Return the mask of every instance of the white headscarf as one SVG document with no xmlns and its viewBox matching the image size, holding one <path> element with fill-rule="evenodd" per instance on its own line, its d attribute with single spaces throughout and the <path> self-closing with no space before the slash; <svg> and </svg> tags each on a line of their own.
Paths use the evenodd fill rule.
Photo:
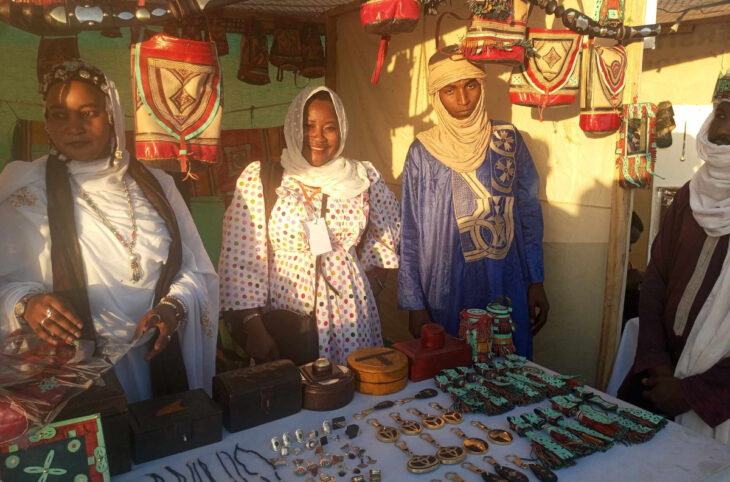
<svg viewBox="0 0 730 482">
<path fill-rule="evenodd" d="M 697 148 L 698 156 L 705 161 L 690 181 L 690 205 L 694 218 L 704 230 L 708 236 L 722 236 L 730 233 L 730 146 L 715 144 L 709 141 L 708 136 L 709 127 L 715 115 L 715 111 L 721 102 L 730 102 L 730 99 L 723 99 L 716 103 L 713 111 L 704 123 L 697 136 Z"/>
<path fill-rule="evenodd" d="M 281 163 L 285 172 L 306 185 L 321 188 L 322 192 L 334 198 L 346 199 L 354 197 L 366 191 L 370 185 L 366 168 L 358 161 L 349 159 L 341 156 L 346 141 L 348 130 L 348 124 L 343 104 L 341 100 L 334 91 L 324 86 L 305 88 L 296 96 L 290 105 L 285 120 L 284 131 L 287 148 L 282 150 Z M 315 94 L 322 91 L 327 92 L 331 97 L 339 123 L 341 140 L 337 151 L 333 158 L 325 164 L 319 167 L 312 166 L 302 155 L 302 149 L 304 141 L 303 118 L 305 103 Z"/>
</svg>

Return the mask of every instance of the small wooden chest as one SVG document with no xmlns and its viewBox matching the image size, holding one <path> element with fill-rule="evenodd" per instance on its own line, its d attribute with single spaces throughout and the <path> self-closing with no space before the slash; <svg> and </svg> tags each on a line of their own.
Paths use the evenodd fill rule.
<svg viewBox="0 0 730 482">
<path fill-rule="evenodd" d="M 224 372 L 213 377 L 213 395 L 216 402 L 223 407 L 223 422 L 228 432 L 236 432 L 294 414 L 302 409 L 302 377 L 297 367 L 289 360 L 277 360 L 250 367 Z"/>
<path fill-rule="evenodd" d="M 404 354 L 391 348 L 374 347 L 355 350 L 347 358 L 348 367 L 355 373 L 355 389 L 362 393 L 374 395 L 383 395 L 397 392 L 404 388 L 407 383 L 408 371 L 408 360 Z"/>
<path fill-rule="evenodd" d="M 434 377 L 443 369 L 461 366 L 472 366 L 472 349 L 465 341 L 457 339 L 446 333 L 440 325 L 430 324 L 424 326 L 421 338 L 400 342 L 393 344 L 393 348 L 405 354 L 409 361 L 409 378 L 413 381 L 418 381 Z M 427 332 L 427 327 L 432 329 Z M 432 334 L 436 330 L 436 335 Z"/>
<path fill-rule="evenodd" d="M 222 413 L 220 409 L 201 388 L 184 392 L 142 401 L 129 405 L 130 419 L 133 435 L 132 454 L 135 463 L 141 463 L 217 442 L 222 439 Z"/>
</svg>

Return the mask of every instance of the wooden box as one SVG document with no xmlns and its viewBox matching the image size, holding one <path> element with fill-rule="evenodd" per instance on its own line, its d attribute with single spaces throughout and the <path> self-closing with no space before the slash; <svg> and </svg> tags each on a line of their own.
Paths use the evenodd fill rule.
<svg viewBox="0 0 730 482">
<path fill-rule="evenodd" d="M 250 367 L 227 371 L 213 377 L 213 397 L 223 408 L 223 422 L 228 432 L 235 432 L 266 423 L 299 412 L 302 407 L 302 377 L 297 367 L 289 360 L 277 360 Z"/>
<path fill-rule="evenodd" d="M 113 370 L 109 370 L 88 389 L 70 400 L 60 413 L 56 416 L 56 420 L 63 420 L 89 416 L 97 413 L 101 415 L 101 423 L 105 439 L 110 475 L 115 475 L 131 471 L 131 438 L 126 395 Z"/>
<path fill-rule="evenodd" d="M 132 452 L 135 463 L 141 463 L 217 442 L 222 439 L 222 413 L 220 409 L 201 388 L 139 402 L 129 405 L 130 419 L 133 436 Z"/>
<path fill-rule="evenodd" d="M 443 328 L 439 325 L 433 325 L 439 328 L 441 332 L 436 336 L 426 336 L 427 331 L 423 330 L 421 338 L 400 342 L 393 344 L 393 348 L 401 352 L 408 357 L 409 365 L 409 378 L 413 381 L 418 381 L 434 377 L 443 369 L 461 366 L 470 366 L 472 362 L 472 348 L 463 340 L 455 338 L 448 334 L 443 332 Z"/>
<path fill-rule="evenodd" d="M 374 395 L 383 395 L 397 392 L 404 388 L 407 383 L 408 373 L 408 360 L 404 354 L 391 348 L 375 347 L 355 350 L 347 358 L 348 367 L 352 370 L 355 376 L 355 389 L 362 393 Z"/>
<path fill-rule="evenodd" d="M 338 409 L 350 403 L 354 397 L 355 383 L 353 372 L 348 367 L 332 363 L 324 357 L 299 367 L 302 378 L 303 393 L 302 404 L 303 408 L 319 411 L 326 411 Z"/>
</svg>

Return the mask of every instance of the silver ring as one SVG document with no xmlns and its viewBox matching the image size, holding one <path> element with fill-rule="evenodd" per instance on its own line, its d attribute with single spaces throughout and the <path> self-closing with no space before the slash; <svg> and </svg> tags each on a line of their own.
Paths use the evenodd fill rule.
<svg viewBox="0 0 730 482">
<path fill-rule="evenodd" d="M 50 319 L 53 314 L 53 309 L 49 307 L 46 311 L 46 316 L 41 320 L 40 325 L 43 329 L 46 321 L 47 322 Z"/>
</svg>

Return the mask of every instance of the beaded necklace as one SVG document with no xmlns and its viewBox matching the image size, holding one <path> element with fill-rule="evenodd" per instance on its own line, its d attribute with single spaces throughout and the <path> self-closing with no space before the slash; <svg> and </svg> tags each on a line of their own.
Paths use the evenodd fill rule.
<svg viewBox="0 0 730 482">
<path fill-rule="evenodd" d="M 124 192 L 126 196 L 127 200 L 129 216 L 131 221 L 132 229 L 130 240 L 127 241 L 96 204 L 90 196 L 83 188 L 79 187 L 81 195 L 86 202 L 96 214 L 101 221 L 112 233 L 115 237 L 127 250 L 132 273 L 132 282 L 138 282 L 141 278 L 143 273 L 140 262 L 140 256 L 135 250 L 137 238 L 137 227 L 135 214 L 130 192 L 125 177 L 122 178 Z"/>
</svg>

